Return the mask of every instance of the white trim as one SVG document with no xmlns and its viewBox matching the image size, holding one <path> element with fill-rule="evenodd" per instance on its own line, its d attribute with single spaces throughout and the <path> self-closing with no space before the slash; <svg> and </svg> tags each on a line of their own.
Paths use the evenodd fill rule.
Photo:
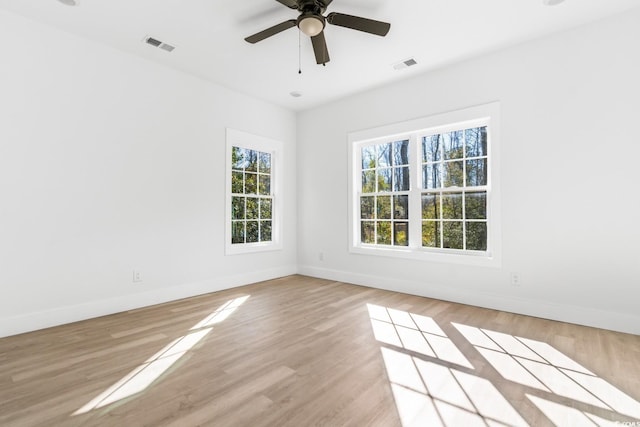
<svg viewBox="0 0 640 427">
<path fill-rule="evenodd" d="M 238 275 L 226 276 L 204 281 L 188 283 L 136 294 L 126 295 L 69 306 L 60 307 L 48 310 L 19 315 L 4 317 L 0 317 L 0 338 L 69 323 L 98 317 L 191 297 L 245 285 L 287 276 L 295 274 L 297 269 L 295 265 L 244 273 Z"/>
<path fill-rule="evenodd" d="M 353 253 L 450 263 L 500 268 L 502 261 L 501 217 L 500 152 L 500 104 L 496 102 L 486 104 L 365 130 L 350 132 L 348 136 L 348 168 L 349 172 L 348 187 L 349 200 L 348 205 L 348 250 Z M 461 128 L 462 125 L 469 127 L 480 125 L 489 125 L 488 157 L 490 163 L 487 187 L 488 193 L 487 204 L 488 226 L 488 251 L 478 254 L 470 252 L 425 249 L 420 247 L 415 247 L 416 235 L 415 227 L 410 227 L 410 247 L 385 247 L 364 245 L 358 240 L 360 220 L 357 214 L 358 198 L 358 185 L 361 179 L 359 158 L 360 154 L 354 147 L 407 138 L 411 135 L 439 133 Z M 419 171 L 421 167 L 415 168 L 420 162 L 416 140 L 412 137 L 413 147 L 413 159 L 411 164 L 413 171 L 411 181 L 412 189 L 420 187 L 415 171 Z M 410 218 L 415 218 L 417 209 L 415 199 L 410 205 Z"/>
<path fill-rule="evenodd" d="M 225 254 L 229 255 L 278 250 L 282 249 L 283 186 L 283 146 L 282 142 L 255 135 L 227 127 L 226 133 L 225 178 L 226 182 L 225 187 Z M 271 172 L 271 189 L 273 198 L 272 213 L 272 242 L 267 242 L 236 244 L 231 244 L 231 200 L 232 196 L 231 189 L 232 182 L 231 177 L 232 146 L 235 146 L 270 153 L 272 157 Z"/>
<path fill-rule="evenodd" d="M 414 295 L 524 315 L 536 317 L 626 333 L 640 335 L 640 316 L 630 314 L 607 311 L 591 308 L 560 304 L 544 301 L 468 290 L 460 291 L 451 286 L 415 281 L 402 280 L 392 277 L 383 277 L 315 267 L 311 266 L 299 266 L 298 274 L 319 278 Z"/>
</svg>

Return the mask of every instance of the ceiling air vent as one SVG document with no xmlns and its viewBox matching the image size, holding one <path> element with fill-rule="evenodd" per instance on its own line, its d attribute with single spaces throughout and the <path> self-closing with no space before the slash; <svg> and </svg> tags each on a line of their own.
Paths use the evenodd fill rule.
<svg viewBox="0 0 640 427">
<path fill-rule="evenodd" d="M 399 70 L 413 66 L 417 64 L 417 63 L 414 58 L 411 58 L 404 60 L 397 63 L 393 65 L 394 70 Z"/>
<path fill-rule="evenodd" d="M 154 47 L 156 47 L 164 50 L 168 52 L 172 52 L 175 48 L 175 46 L 163 42 L 155 38 L 148 36 L 144 37 L 144 42 Z"/>
</svg>

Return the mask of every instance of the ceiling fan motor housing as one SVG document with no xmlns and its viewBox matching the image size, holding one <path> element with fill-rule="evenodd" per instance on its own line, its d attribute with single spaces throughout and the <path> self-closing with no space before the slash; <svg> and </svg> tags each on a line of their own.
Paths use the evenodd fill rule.
<svg viewBox="0 0 640 427">
<path fill-rule="evenodd" d="M 319 0 L 298 0 L 297 3 L 299 11 L 304 14 L 309 13 L 320 15 L 326 10 L 327 4 L 325 1 Z"/>
</svg>

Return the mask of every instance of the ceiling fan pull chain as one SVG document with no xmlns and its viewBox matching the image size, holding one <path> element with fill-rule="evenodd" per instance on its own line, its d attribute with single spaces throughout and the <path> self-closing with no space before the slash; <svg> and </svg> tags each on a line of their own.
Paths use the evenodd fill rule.
<svg viewBox="0 0 640 427">
<path fill-rule="evenodd" d="M 298 31 L 299 39 L 299 47 L 298 51 L 299 55 L 299 69 L 298 73 L 301 74 L 302 74 L 301 67 L 301 38 L 300 31 Z"/>
</svg>

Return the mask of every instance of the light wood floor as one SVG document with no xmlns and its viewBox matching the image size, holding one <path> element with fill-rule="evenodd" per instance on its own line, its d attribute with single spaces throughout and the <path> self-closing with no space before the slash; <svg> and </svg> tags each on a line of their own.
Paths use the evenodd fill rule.
<svg viewBox="0 0 640 427">
<path fill-rule="evenodd" d="M 307 277 L 294 276 L 21 335 L 0 339 L 0 425 L 5 426 L 237 426 L 335 426 L 482 425 L 592 425 L 640 421 L 640 337 Z"/>
</svg>

